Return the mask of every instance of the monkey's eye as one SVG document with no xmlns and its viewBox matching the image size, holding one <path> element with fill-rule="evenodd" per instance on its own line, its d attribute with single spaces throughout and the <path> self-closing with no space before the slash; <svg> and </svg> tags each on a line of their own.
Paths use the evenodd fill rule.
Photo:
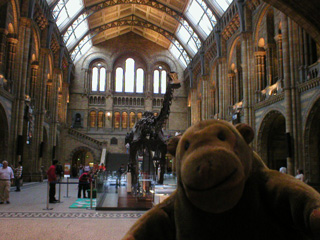
<svg viewBox="0 0 320 240">
<path fill-rule="evenodd" d="M 224 141 L 226 140 L 226 137 L 224 133 L 223 132 L 219 132 L 217 136 L 219 140 Z"/>
<path fill-rule="evenodd" d="M 185 150 L 189 150 L 188 149 L 190 145 L 191 144 L 187 141 L 186 140 L 184 147 Z"/>
</svg>

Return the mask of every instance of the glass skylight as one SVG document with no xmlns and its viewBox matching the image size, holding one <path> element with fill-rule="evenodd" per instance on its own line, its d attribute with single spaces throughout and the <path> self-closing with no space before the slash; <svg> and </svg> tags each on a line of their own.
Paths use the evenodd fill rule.
<svg viewBox="0 0 320 240">
<path fill-rule="evenodd" d="M 92 47 L 92 44 L 90 35 L 88 35 L 82 39 L 77 46 L 76 46 L 71 54 L 71 57 L 74 62 L 75 62 L 83 55 Z"/>
<path fill-rule="evenodd" d="M 214 0 L 214 2 L 216 2 L 223 11 L 226 11 L 229 6 L 230 5 L 232 1 L 230 0 L 231 1 L 227 0 Z"/>
<path fill-rule="evenodd" d="M 169 50 L 180 62 L 185 68 L 190 61 L 190 57 L 194 57 L 201 47 L 201 41 L 204 41 L 211 33 L 216 23 L 216 16 L 218 17 L 223 14 L 232 2 L 232 0 L 190 0 L 185 12 L 184 11 L 183 17 L 178 18 L 179 23 L 175 36 L 177 40 L 173 40 Z M 84 0 L 47 0 L 48 4 L 54 6 L 52 13 L 58 27 L 63 34 L 64 41 L 71 54 L 73 61 L 76 61 L 92 47 L 92 36 L 88 34 L 90 30 L 87 19 L 88 17 L 84 4 Z M 133 85 L 127 85 L 125 86 L 131 90 Z M 53 3 L 57 1 L 54 5 Z M 211 11 L 212 8 L 214 12 Z"/>
<path fill-rule="evenodd" d="M 67 30 L 63 37 L 68 49 L 70 49 L 70 47 L 76 40 L 81 39 L 81 38 L 89 29 L 88 23 L 86 19 L 86 14 L 81 14 L 83 15 L 79 16 Z"/>
<path fill-rule="evenodd" d="M 61 31 L 63 24 L 67 24 L 68 22 L 72 21 L 73 17 L 80 11 L 84 8 L 83 1 L 84 0 L 60 0 L 57 4 L 53 10 L 53 17 L 55 18 L 57 25 Z"/>
<path fill-rule="evenodd" d="M 193 23 L 194 27 L 199 27 L 204 38 L 207 38 L 210 33 L 211 33 L 216 22 L 216 20 L 212 12 L 208 7 L 204 1 L 200 0 L 191 0 L 191 1 L 187 9 L 186 13 L 185 13 L 188 18 Z"/>
<path fill-rule="evenodd" d="M 187 62 L 182 53 L 174 44 L 171 44 L 170 48 L 169 49 L 169 50 L 174 57 L 179 60 L 179 61 L 183 67 L 187 67 Z"/>
<path fill-rule="evenodd" d="M 198 49 L 197 45 L 192 36 L 181 24 L 176 34 L 180 42 L 181 42 L 185 45 L 191 49 L 192 55 L 193 56 L 197 53 Z"/>
<path fill-rule="evenodd" d="M 78 18 L 74 19 L 79 12 L 84 8 L 83 0 L 59 0 L 59 1 L 53 10 L 53 16 L 60 31 L 68 24 L 72 23 L 68 28 L 65 33 L 63 37 L 65 43 L 68 49 L 68 50 L 72 49 L 74 45 L 78 41 L 88 32 L 89 28 L 87 20 L 87 15 L 85 14 L 80 15 Z M 71 54 L 73 61 L 77 60 L 91 48 L 92 44 L 91 38 L 89 34 L 82 39 L 74 49 Z"/>
</svg>

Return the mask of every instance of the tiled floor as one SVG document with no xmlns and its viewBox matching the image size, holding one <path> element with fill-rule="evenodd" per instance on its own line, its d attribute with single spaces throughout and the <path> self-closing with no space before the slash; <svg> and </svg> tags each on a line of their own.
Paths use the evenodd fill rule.
<svg viewBox="0 0 320 240">
<path fill-rule="evenodd" d="M 16 192 L 11 187 L 10 198 L 10 204 L 0 204 L 0 219 L 1 225 L 0 240 L 22 240 L 26 239 L 35 240 L 58 240 L 73 239 L 77 240 L 88 239 L 92 240 L 99 239 L 116 240 L 121 239 L 133 224 L 145 211 L 97 211 L 93 209 L 76 209 L 68 207 L 77 199 L 77 184 L 61 184 L 61 186 L 57 185 L 56 189 L 57 191 L 56 198 L 60 198 L 61 203 L 51 204 L 47 204 L 47 183 L 25 183 L 20 192 Z M 69 181 L 77 182 L 77 179 Z"/>
</svg>

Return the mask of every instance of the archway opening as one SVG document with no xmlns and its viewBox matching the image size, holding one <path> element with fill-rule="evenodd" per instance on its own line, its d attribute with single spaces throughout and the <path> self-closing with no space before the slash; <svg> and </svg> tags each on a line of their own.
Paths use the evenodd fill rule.
<svg viewBox="0 0 320 240">
<path fill-rule="evenodd" d="M 80 149 L 73 154 L 72 159 L 72 166 L 79 168 L 82 164 L 83 168 L 85 166 L 90 166 L 91 163 L 91 166 L 94 162 L 94 158 L 91 152 L 86 149 Z"/>
<path fill-rule="evenodd" d="M 279 115 L 272 121 L 268 134 L 267 150 L 268 152 L 268 162 L 267 164 L 269 168 L 273 169 L 278 170 L 282 167 L 287 167 L 287 163 L 286 156 L 287 158 L 286 145 L 285 124 L 285 119 L 283 115 Z"/>
<path fill-rule="evenodd" d="M 306 124 L 305 137 L 305 152 L 306 156 L 305 160 L 305 172 L 306 178 L 311 185 L 316 184 L 320 190 L 319 183 L 320 185 L 320 127 L 319 123 L 320 119 L 320 98 L 313 106 L 311 110 Z M 303 168 L 303 166 L 299 166 L 299 168 Z"/>
<path fill-rule="evenodd" d="M 287 167 L 287 156 L 286 135 L 285 118 L 280 112 L 276 111 L 270 111 L 264 118 L 261 124 L 258 136 L 258 140 L 257 151 L 258 153 L 269 168 L 276 170 L 278 170 L 282 167 Z"/>
</svg>

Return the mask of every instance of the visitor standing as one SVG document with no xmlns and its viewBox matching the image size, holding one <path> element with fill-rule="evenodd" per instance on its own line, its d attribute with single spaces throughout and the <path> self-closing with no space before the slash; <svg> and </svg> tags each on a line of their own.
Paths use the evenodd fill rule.
<svg viewBox="0 0 320 240">
<path fill-rule="evenodd" d="M 8 163 L 5 159 L 2 163 L 3 165 L 0 169 L 0 204 L 3 204 L 5 201 L 8 205 L 10 203 L 9 198 L 9 194 L 11 185 L 13 182 L 14 176 L 12 168 L 8 166 Z"/>
<path fill-rule="evenodd" d="M 53 160 L 52 165 L 50 167 L 47 172 L 48 180 L 50 189 L 49 190 L 49 203 L 55 203 L 58 201 L 55 199 L 56 187 L 56 183 L 57 179 L 56 174 L 56 166 L 58 162 L 58 160 Z"/>
<path fill-rule="evenodd" d="M 63 173 L 63 168 L 61 164 L 60 163 L 59 161 L 56 166 L 56 173 L 58 181 L 60 181 L 62 179 L 63 175 L 64 171 Z"/>
<path fill-rule="evenodd" d="M 22 177 L 22 169 L 23 171 L 22 162 L 20 161 L 18 162 L 18 166 L 19 167 L 15 168 L 14 176 L 15 180 L 16 190 L 14 191 L 19 192 L 20 190 L 20 181 Z"/>
<path fill-rule="evenodd" d="M 81 198 L 81 191 L 83 191 L 83 198 L 86 198 L 86 190 L 90 188 L 91 177 L 90 172 L 85 172 L 79 177 L 78 192 L 78 198 Z"/>
<path fill-rule="evenodd" d="M 287 172 L 287 168 L 285 167 L 281 167 L 279 170 L 279 172 L 286 174 Z"/>
<path fill-rule="evenodd" d="M 299 169 L 297 171 L 297 176 L 296 174 L 295 178 L 300 180 L 304 182 L 304 177 L 303 170 Z"/>
<path fill-rule="evenodd" d="M 121 178 L 123 174 L 125 171 L 125 169 L 124 164 L 121 164 L 121 165 L 117 172 L 117 178 L 116 185 L 119 186 L 121 185 Z"/>
</svg>

